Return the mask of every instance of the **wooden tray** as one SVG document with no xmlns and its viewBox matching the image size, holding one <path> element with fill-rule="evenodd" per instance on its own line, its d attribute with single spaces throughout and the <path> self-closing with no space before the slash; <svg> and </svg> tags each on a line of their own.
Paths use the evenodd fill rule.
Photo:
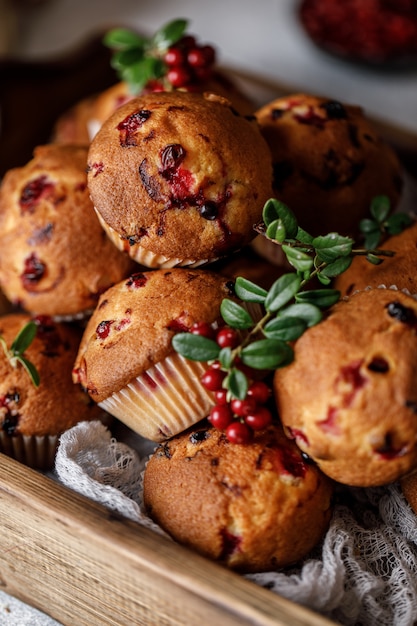
<svg viewBox="0 0 417 626">
<path fill-rule="evenodd" d="M 71 491 L 44 475 L 0 454 L 0 511 L 2 527 L 0 545 L 0 586 L 8 593 L 47 613 L 66 626 L 130 626 L 134 625 L 229 626 L 327 626 L 332 622 L 271 592 L 228 570 L 211 562 L 139 525 L 116 516 L 107 509 Z M 0 137 L 0 177 L 8 168 L 27 163 L 35 145 L 48 141 L 52 121 L 78 100 L 112 84 L 116 79 L 109 67 L 109 58 L 99 36 L 68 57 L 47 63 L 21 63 L 14 61 L 0 61 L 0 102 L 2 121 Z M 378 121 L 381 130 L 399 152 L 408 171 L 416 176 L 417 137 Z M 255 87 L 266 101 L 292 91 L 291 87 L 260 81 L 252 76 L 239 73 L 238 80 Z"/>
</svg>

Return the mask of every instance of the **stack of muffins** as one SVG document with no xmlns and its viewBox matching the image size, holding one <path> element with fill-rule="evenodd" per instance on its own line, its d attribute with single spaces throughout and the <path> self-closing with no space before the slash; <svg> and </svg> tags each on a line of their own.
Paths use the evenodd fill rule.
<svg viewBox="0 0 417 626">
<path fill-rule="evenodd" d="M 240 274 L 268 288 L 287 268 L 256 232 L 266 200 L 275 197 L 291 206 L 303 227 L 317 235 L 333 230 L 356 235 L 359 218 L 366 217 L 373 196 L 386 193 L 395 207 L 401 199 L 402 170 L 395 153 L 379 136 L 360 108 L 302 93 L 276 100 L 249 114 L 212 88 L 204 93 L 184 90 L 144 93 L 104 106 L 108 93 L 94 99 L 95 111 L 105 110 L 91 138 L 84 129 L 93 109 L 92 99 L 79 104 L 54 125 L 54 143 L 36 147 L 32 161 L 7 173 L 0 188 L 0 285 L 13 310 L 1 319 L 0 332 L 8 349 L 21 328 L 34 319 L 39 331 L 24 355 L 39 371 L 40 382 L 37 388 L 6 350 L 2 359 L 0 450 L 36 467 L 51 467 L 59 435 L 79 420 L 115 418 L 157 446 L 144 471 L 144 500 L 149 513 L 173 538 L 235 570 L 253 572 L 290 565 L 303 559 L 323 537 L 331 517 L 334 482 L 363 486 L 386 483 L 407 475 L 417 465 L 416 292 L 407 265 L 416 249 L 416 229 L 410 229 L 398 245 L 398 265 L 382 264 L 389 275 L 367 276 L 355 262 L 345 279 L 347 299 L 335 306 L 326 319 L 295 342 L 295 361 L 273 375 L 276 419 L 247 445 L 233 443 L 205 420 L 216 400 L 200 381 L 209 364 L 185 359 L 173 351 L 172 337 L 204 323 L 217 331 L 223 323 L 219 309 L 224 298 L 235 299 L 234 278 Z M 29 452 L 40 438 L 46 454 Z M 263 312 L 256 306 L 249 311 L 256 320 Z M 123 96 L 125 85 L 116 85 L 114 91 Z"/>
</svg>

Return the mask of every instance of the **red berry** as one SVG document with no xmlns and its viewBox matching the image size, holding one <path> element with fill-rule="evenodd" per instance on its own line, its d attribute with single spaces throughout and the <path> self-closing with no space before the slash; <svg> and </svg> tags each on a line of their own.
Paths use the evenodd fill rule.
<svg viewBox="0 0 417 626">
<path fill-rule="evenodd" d="M 219 405 L 223 405 L 228 404 L 228 396 L 227 398 L 228 393 L 226 389 L 222 389 L 214 392 L 215 399 L 217 404 Z"/>
<path fill-rule="evenodd" d="M 185 60 L 185 56 L 183 50 L 177 47 L 172 47 L 167 50 L 164 56 L 165 63 L 171 67 L 176 66 L 182 65 Z"/>
<path fill-rule="evenodd" d="M 203 336 L 211 339 L 215 339 L 215 331 L 209 323 L 205 322 L 196 322 L 190 327 L 190 332 L 193 334 Z"/>
<path fill-rule="evenodd" d="M 203 82 L 210 80 L 213 74 L 211 68 L 207 67 L 201 67 L 199 68 L 195 68 L 195 76 L 198 81 Z"/>
<path fill-rule="evenodd" d="M 207 63 L 206 58 L 204 52 L 201 48 L 197 47 L 195 48 L 191 48 L 188 52 L 187 57 L 187 61 L 190 66 L 195 67 L 205 67 Z"/>
<path fill-rule="evenodd" d="M 259 404 L 265 404 L 270 397 L 271 391 L 267 384 L 262 381 L 254 381 L 250 386 L 247 391 L 247 395 L 255 400 Z"/>
<path fill-rule="evenodd" d="M 240 444 L 247 444 L 251 442 L 253 437 L 253 433 L 250 427 L 246 424 L 239 421 L 233 421 L 226 429 L 226 434 L 227 438 L 231 443 Z"/>
<path fill-rule="evenodd" d="M 265 407 L 260 406 L 254 412 L 249 414 L 245 416 L 245 421 L 248 426 L 254 430 L 261 430 L 265 428 L 271 424 L 272 420 L 272 415 L 270 411 Z"/>
<path fill-rule="evenodd" d="M 184 35 L 179 41 L 178 43 L 182 48 L 189 49 L 196 47 L 196 40 L 194 36 L 190 35 Z"/>
<path fill-rule="evenodd" d="M 216 338 L 218 345 L 222 348 L 228 347 L 233 348 L 237 346 L 239 342 L 239 336 L 236 330 L 229 327 L 225 327 L 218 331 Z"/>
<path fill-rule="evenodd" d="M 188 84 L 191 80 L 191 76 L 187 69 L 180 67 L 173 67 L 168 71 L 167 76 L 168 80 L 174 88 L 182 87 Z"/>
<path fill-rule="evenodd" d="M 233 413 L 240 417 L 246 417 L 250 413 L 254 412 L 257 406 L 255 401 L 250 398 L 246 398 L 242 400 L 236 398 L 231 401 L 231 408 Z"/>
<path fill-rule="evenodd" d="M 208 419 L 211 424 L 216 428 L 221 430 L 226 429 L 233 420 L 233 416 L 231 411 L 228 405 L 215 405 L 211 410 Z"/>
<path fill-rule="evenodd" d="M 214 65 L 216 54 L 214 47 L 210 45 L 205 45 L 201 47 L 201 49 L 205 58 L 206 66 Z"/>
<path fill-rule="evenodd" d="M 201 377 L 201 383 L 207 390 L 212 391 L 216 391 L 221 389 L 223 381 L 225 377 L 226 373 L 219 369 L 214 369 L 210 367 Z"/>
</svg>

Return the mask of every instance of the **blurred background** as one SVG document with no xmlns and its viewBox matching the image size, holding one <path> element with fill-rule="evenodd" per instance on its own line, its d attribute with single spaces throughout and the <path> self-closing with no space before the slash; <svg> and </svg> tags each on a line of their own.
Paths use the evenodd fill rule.
<svg viewBox="0 0 417 626">
<path fill-rule="evenodd" d="M 411 63 L 351 63 L 352 51 L 344 57 L 331 54 L 316 45 L 319 37 L 322 44 L 340 41 L 340 53 L 348 37 L 359 55 L 367 53 L 364 42 L 376 40 L 379 14 L 385 31 L 379 34 L 388 46 L 395 36 L 400 44 L 414 35 L 414 45 L 417 49 L 417 30 L 406 29 L 411 25 L 417 28 L 417 1 L 410 0 L 307 0 L 309 27 L 315 28 L 316 43 L 307 33 L 300 19 L 300 0 L 207 0 L 56 0 L 0 0 L 1 54 L 31 60 L 56 60 L 68 54 L 94 36 L 113 26 L 124 25 L 150 35 L 162 25 L 174 18 L 183 17 L 189 19 L 191 32 L 216 47 L 220 64 L 252 74 L 258 78 L 274 82 L 288 91 L 306 90 L 361 105 L 372 115 L 417 133 L 417 66 L 413 58 Z M 320 21 L 328 19 L 319 33 Z M 396 54 L 401 54 L 401 48 L 397 46 Z"/>
</svg>

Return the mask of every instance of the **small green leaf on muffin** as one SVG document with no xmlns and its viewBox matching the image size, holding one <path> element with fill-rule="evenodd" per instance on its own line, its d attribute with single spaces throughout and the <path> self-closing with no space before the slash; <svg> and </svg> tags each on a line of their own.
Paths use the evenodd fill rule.
<svg viewBox="0 0 417 626">
<path fill-rule="evenodd" d="M 15 368 L 20 364 L 26 371 L 35 387 L 38 387 L 40 383 L 40 377 L 36 368 L 24 355 L 25 351 L 29 348 L 35 337 L 37 332 L 37 326 L 34 321 L 30 321 L 26 324 L 25 324 L 16 336 L 9 349 L 3 337 L 0 336 L 0 342 L 3 348 L 5 354 L 13 368 Z"/>
</svg>

